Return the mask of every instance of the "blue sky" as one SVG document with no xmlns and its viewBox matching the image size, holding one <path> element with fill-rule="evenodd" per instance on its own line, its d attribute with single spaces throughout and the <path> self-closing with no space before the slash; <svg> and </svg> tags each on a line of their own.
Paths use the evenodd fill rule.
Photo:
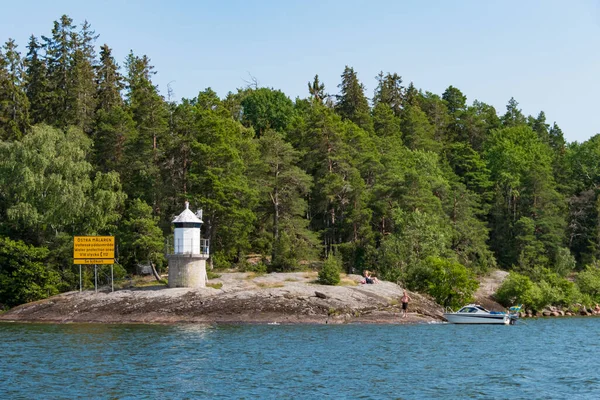
<svg viewBox="0 0 600 400">
<path fill-rule="evenodd" d="M 600 132 L 600 78 L 600 0 L 463 1 L 254 1 L 151 1 L 133 0 L 84 2 L 79 0 L 9 2 L 0 6 L 0 42 L 14 37 L 23 53 L 30 35 L 49 35 L 54 21 L 67 13 L 77 25 L 87 19 L 100 37 L 96 45 L 109 44 L 121 66 L 130 48 L 138 55 L 148 54 L 157 72 L 154 80 L 164 95 L 169 82 L 176 98 L 193 97 L 206 87 L 211 87 L 221 96 L 245 85 L 251 74 L 261 85 L 280 89 L 292 98 L 307 96 L 307 82 L 318 73 L 328 93 L 335 94 L 345 65 L 353 66 L 371 97 L 376 84 L 375 77 L 379 71 L 396 72 L 418 88 L 440 94 L 451 84 L 467 95 L 469 104 L 476 99 L 492 105 L 502 114 L 509 99 L 514 97 L 526 115 L 545 111 L 549 123 L 556 121 L 569 141 L 583 141 Z"/>
</svg>

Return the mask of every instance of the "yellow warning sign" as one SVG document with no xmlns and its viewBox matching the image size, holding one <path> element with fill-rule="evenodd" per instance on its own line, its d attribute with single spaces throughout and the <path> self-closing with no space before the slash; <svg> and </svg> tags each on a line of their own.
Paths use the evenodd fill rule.
<svg viewBox="0 0 600 400">
<path fill-rule="evenodd" d="M 75 236 L 74 239 L 74 253 L 73 251 L 74 264 L 114 264 L 114 245 L 115 241 L 113 236 Z M 97 262 L 100 260 L 106 260 L 103 262 Z M 91 261 L 89 262 L 80 262 L 82 261 Z"/>
</svg>

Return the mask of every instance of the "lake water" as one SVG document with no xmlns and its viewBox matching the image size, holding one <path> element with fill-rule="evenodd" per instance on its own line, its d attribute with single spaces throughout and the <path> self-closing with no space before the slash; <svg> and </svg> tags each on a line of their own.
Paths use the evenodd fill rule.
<svg viewBox="0 0 600 400">
<path fill-rule="evenodd" d="M 0 399 L 66 399 L 79 398 L 110 399 L 322 399 L 443 399 L 466 398 L 515 399 L 600 399 L 600 317 L 524 320 L 513 326 L 475 326 L 438 324 L 403 326 L 397 325 L 295 326 L 247 325 L 243 326 L 70 324 L 66 325 L 0 323 Z"/>
</svg>

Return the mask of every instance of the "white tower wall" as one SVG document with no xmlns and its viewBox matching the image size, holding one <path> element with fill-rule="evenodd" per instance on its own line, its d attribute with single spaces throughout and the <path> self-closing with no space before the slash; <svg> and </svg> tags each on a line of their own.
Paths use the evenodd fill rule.
<svg viewBox="0 0 600 400">
<path fill-rule="evenodd" d="M 185 228 L 175 228 L 174 233 L 174 254 L 201 254 L 201 247 L 200 245 L 201 241 L 200 232 L 200 228 L 195 228 L 187 227 Z"/>
</svg>

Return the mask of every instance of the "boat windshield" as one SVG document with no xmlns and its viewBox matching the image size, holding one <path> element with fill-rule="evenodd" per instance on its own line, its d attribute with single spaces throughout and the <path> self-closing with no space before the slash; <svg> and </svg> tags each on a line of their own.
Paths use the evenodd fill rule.
<svg viewBox="0 0 600 400">
<path fill-rule="evenodd" d="M 458 312 L 459 313 L 473 313 L 482 312 L 489 313 L 491 312 L 479 305 L 471 304 L 473 305 L 468 305 L 461 308 Z"/>
</svg>

